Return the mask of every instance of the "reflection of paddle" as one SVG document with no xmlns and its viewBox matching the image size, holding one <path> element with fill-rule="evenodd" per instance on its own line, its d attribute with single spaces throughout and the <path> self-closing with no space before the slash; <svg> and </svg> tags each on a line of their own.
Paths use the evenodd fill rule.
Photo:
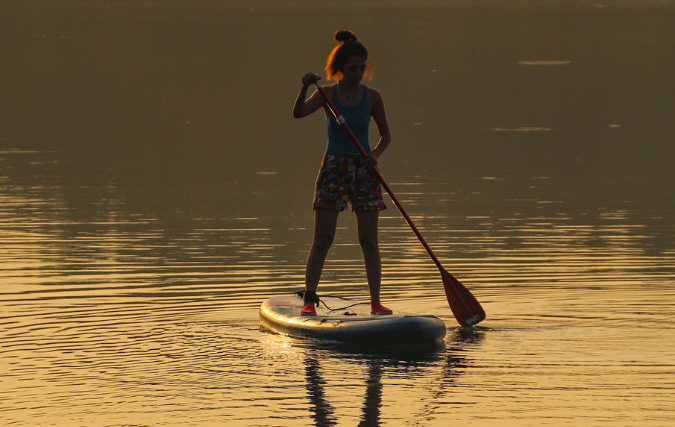
<svg viewBox="0 0 675 427">
<path fill-rule="evenodd" d="M 438 268 L 441 273 L 445 291 L 450 307 L 457 321 L 463 326 L 471 326 L 485 319 L 485 313 L 480 304 L 467 288 L 463 285 L 453 276 L 445 270 L 407 213 L 382 176 L 377 168 L 374 168 L 377 177 L 404 218 Z M 331 101 L 326 95 L 318 82 L 320 76 L 316 75 L 317 80 L 315 86 L 325 101 L 332 113 L 348 134 L 362 155 L 366 158 L 367 153 L 335 107 Z"/>
</svg>

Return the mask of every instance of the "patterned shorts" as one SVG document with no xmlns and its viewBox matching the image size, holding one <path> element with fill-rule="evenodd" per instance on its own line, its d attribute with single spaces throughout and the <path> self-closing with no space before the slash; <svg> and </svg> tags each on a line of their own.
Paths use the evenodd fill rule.
<svg viewBox="0 0 675 427">
<path fill-rule="evenodd" d="M 318 210 L 322 209 L 342 211 L 346 210 L 349 202 L 352 211 L 377 211 L 386 209 L 383 200 L 381 186 L 376 174 L 369 171 L 364 167 L 360 167 L 361 161 L 361 154 L 334 155 L 325 153 L 317 179 L 313 204 L 313 209 Z"/>
</svg>

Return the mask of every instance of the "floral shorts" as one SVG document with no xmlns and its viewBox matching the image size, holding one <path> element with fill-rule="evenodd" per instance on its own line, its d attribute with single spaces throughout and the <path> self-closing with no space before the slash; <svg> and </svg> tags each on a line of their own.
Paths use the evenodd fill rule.
<svg viewBox="0 0 675 427">
<path fill-rule="evenodd" d="M 386 209 L 383 200 L 381 186 L 376 174 L 369 171 L 364 167 L 360 167 L 361 161 L 361 154 L 334 155 L 325 153 L 317 179 L 313 204 L 313 209 L 318 210 L 322 209 L 342 211 L 346 210 L 349 202 L 352 211 L 377 211 Z"/>
</svg>

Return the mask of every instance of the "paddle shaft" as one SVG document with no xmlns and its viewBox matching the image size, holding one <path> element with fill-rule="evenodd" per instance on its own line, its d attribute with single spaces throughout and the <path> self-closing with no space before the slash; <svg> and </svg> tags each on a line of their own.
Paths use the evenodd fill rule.
<svg viewBox="0 0 675 427">
<path fill-rule="evenodd" d="M 385 189 L 396 206 L 425 249 L 440 271 L 443 281 L 445 292 L 451 309 L 455 317 L 462 326 L 472 326 L 485 318 L 485 312 L 471 292 L 454 277 L 443 268 L 440 262 L 391 189 L 377 168 L 372 168 L 381 184 Z M 318 82 L 321 76 L 317 75 L 314 84 L 338 122 L 342 126 L 365 159 L 368 154 L 358 140 L 346 123 L 344 118 L 339 112 L 330 99 L 328 98 Z"/>
<path fill-rule="evenodd" d="M 443 268 L 439 260 L 430 247 L 394 193 L 377 168 L 373 169 L 381 184 L 385 189 L 396 206 L 427 252 L 436 265 L 439 269 Z M 345 119 L 341 115 L 332 102 L 327 96 L 317 81 L 315 85 L 317 89 L 326 102 L 329 108 L 339 124 L 343 127 L 362 155 L 365 158 L 368 154 L 346 123 Z"/>
</svg>

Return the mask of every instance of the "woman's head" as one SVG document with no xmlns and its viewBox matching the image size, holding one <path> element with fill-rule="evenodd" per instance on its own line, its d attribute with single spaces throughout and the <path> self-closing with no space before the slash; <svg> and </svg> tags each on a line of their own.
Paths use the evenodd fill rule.
<svg viewBox="0 0 675 427">
<path fill-rule="evenodd" d="M 354 34 L 347 30 L 339 30 L 334 34 L 334 39 L 340 43 L 332 51 L 327 60 L 325 71 L 329 80 L 339 81 L 345 72 L 345 65 L 356 58 L 360 59 L 360 63 L 364 64 L 363 75 L 365 77 L 370 76 L 371 72 L 370 64 L 367 62 L 368 52 L 366 48 L 359 42 Z"/>
</svg>

